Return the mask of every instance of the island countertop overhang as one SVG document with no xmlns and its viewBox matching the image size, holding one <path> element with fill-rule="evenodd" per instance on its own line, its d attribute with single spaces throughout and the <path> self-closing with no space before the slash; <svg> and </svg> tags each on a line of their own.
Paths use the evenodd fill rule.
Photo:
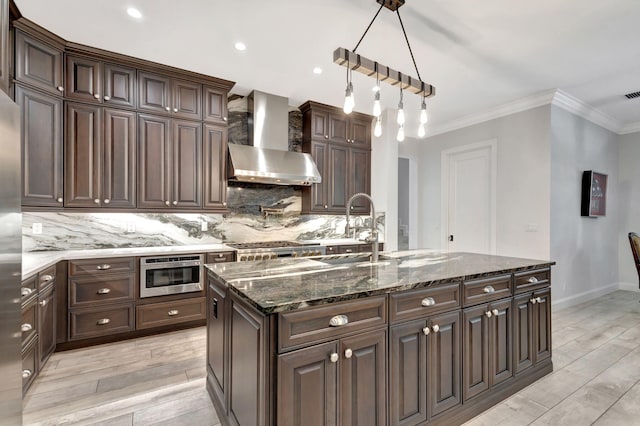
<svg viewBox="0 0 640 426">
<path fill-rule="evenodd" d="M 428 250 L 411 250 L 384 254 L 384 259 L 374 265 L 365 260 L 291 259 L 204 265 L 212 274 L 248 303 L 266 315 L 308 307 L 413 289 L 431 287 L 453 282 L 511 273 L 516 273 L 550 267 L 556 263 L 551 261 L 459 252 L 447 252 Z"/>
</svg>

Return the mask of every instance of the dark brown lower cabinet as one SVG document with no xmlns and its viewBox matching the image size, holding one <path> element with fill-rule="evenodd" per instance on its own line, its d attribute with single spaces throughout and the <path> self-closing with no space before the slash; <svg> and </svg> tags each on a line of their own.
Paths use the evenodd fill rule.
<svg viewBox="0 0 640 426">
<path fill-rule="evenodd" d="M 38 360 L 39 370 L 44 366 L 50 355 L 54 352 L 56 345 L 56 315 L 55 292 L 55 283 L 53 283 L 45 289 L 40 291 L 38 298 L 37 313 L 38 321 L 39 347 L 39 356 Z"/>
<path fill-rule="evenodd" d="M 551 358 L 551 319 L 550 288 L 523 294 L 516 297 L 514 301 L 515 316 L 514 323 L 514 345 L 515 373 L 518 374 L 543 361 Z"/>
<path fill-rule="evenodd" d="M 225 415 L 227 414 L 226 409 L 228 402 L 229 364 L 228 347 L 227 312 L 227 296 L 226 289 L 219 284 L 214 280 L 208 279 L 207 296 L 207 315 L 208 319 L 207 326 L 207 368 L 209 384 L 221 401 L 224 401 Z"/>
</svg>

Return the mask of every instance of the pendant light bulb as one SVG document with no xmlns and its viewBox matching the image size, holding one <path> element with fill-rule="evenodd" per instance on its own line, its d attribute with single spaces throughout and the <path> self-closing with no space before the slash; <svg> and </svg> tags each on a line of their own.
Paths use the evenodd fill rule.
<svg viewBox="0 0 640 426">
<path fill-rule="evenodd" d="M 428 117 L 427 113 L 426 104 L 425 100 L 423 99 L 421 107 L 420 116 L 420 124 L 423 125 L 427 123 L 428 121 Z"/>
<path fill-rule="evenodd" d="M 381 117 L 377 117 L 374 129 L 374 136 L 379 137 L 383 134 L 382 133 Z"/>
<path fill-rule="evenodd" d="M 425 137 L 426 133 L 425 129 L 424 124 L 421 123 L 419 126 L 418 131 L 418 136 L 419 138 L 423 138 Z"/>
<path fill-rule="evenodd" d="M 380 117 L 381 113 L 380 94 L 379 88 L 378 87 L 378 91 L 376 91 L 374 103 L 373 108 L 373 116 L 378 117 Z"/>
<path fill-rule="evenodd" d="M 403 108 L 403 104 L 402 101 L 401 101 L 398 106 L 397 119 L 397 124 L 401 126 L 403 126 L 405 122 L 405 116 Z"/>
<path fill-rule="evenodd" d="M 403 125 L 400 125 L 397 134 L 397 141 L 399 142 L 403 142 L 405 138 L 404 127 Z"/>
<path fill-rule="evenodd" d="M 345 98 L 343 110 L 345 114 L 350 114 L 353 110 L 354 106 L 353 87 L 351 83 L 348 83 L 347 86 L 345 93 Z"/>
</svg>

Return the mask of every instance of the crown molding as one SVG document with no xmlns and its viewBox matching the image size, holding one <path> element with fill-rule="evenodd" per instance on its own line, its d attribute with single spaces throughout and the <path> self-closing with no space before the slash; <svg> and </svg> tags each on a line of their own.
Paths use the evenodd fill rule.
<svg viewBox="0 0 640 426">
<path fill-rule="evenodd" d="M 606 129 L 619 134 L 622 125 L 619 121 L 595 108 L 579 99 L 561 90 L 557 90 L 554 97 L 553 96 L 552 104 L 587 120 Z"/>
<path fill-rule="evenodd" d="M 618 133 L 623 135 L 633 133 L 640 132 L 640 122 L 635 122 L 637 123 L 630 123 L 623 126 Z"/>
</svg>

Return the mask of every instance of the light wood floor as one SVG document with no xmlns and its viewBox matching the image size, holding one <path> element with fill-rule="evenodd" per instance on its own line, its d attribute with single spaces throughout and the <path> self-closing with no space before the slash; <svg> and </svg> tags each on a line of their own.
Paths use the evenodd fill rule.
<svg viewBox="0 0 640 426">
<path fill-rule="evenodd" d="M 92 424 L 107 425 L 176 425 L 203 426 L 220 424 L 205 389 L 205 328 L 198 328 L 184 331 L 54 354 L 32 386 L 24 401 L 24 425 Z M 640 425 L 640 297 L 638 293 L 619 291 L 590 302 L 553 313 L 553 350 L 554 372 L 470 421 L 466 426 L 527 425 Z"/>
</svg>

